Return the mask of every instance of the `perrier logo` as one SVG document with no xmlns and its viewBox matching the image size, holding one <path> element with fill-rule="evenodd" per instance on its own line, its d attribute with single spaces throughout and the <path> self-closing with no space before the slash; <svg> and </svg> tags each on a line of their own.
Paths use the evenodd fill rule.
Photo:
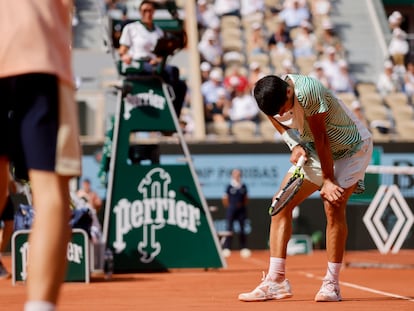
<svg viewBox="0 0 414 311">
<path fill-rule="evenodd" d="M 142 198 L 131 202 L 125 198 L 120 199 L 115 206 L 113 210 L 116 224 L 115 228 L 115 240 L 113 243 L 113 247 L 116 253 L 121 253 L 126 247 L 124 236 L 134 229 L 142 229 L 142 239 L 137 246 L 137 250 L 141 254 L 140 261 L 144 263 L 150 263 L 161 252 L 162 246 L 157 239 L 156 233 L 167 225 L 175 226 L 183 230 L 187 230 L 193 233 L 197 233 L 197 227 L 200 226 L 200 209 L 182 200 L 176 200 L 176 191 L 170 189 L 171 183 L 171 175 L 161 167 L 150 170 L 138 184 L 137 190 Z"/>
</svg>

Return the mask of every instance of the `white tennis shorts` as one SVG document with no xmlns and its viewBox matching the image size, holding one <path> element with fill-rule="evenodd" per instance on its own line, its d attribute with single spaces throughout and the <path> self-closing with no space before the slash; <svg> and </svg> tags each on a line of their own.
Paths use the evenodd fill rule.
<svg viewBox="0 0 414 311">
<path fill-rule="evenodd" d="M 343 188 L 349 188 L 360 180 L 364 180 L 365 173 L 366 169 L 370 162 L 373 150 L 372 138 L 364 140 L 360 150 L 350 157 L 341 159 L 334 161 L 334 174 L 339 186 Z M 323 183 L 323 179 L 320 161 L 316 154 L 308 154 L 308 159 L 303 168 L 305 179 L 307 179 L 318 186 L 321 187 Z M 289 170 L 290 174 L 294 172 L 296 166 L 292 166 Z"/>
</svg>

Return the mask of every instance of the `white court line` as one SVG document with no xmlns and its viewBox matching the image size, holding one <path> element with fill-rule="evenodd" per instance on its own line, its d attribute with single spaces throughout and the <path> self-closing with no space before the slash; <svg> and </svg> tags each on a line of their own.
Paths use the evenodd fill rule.
<svg viewBox="0 0 414 311">
<path fill-rule="evenodd" d="M 369 292 L 381 295 L 399 299 L 406 300 L 412 302 L 414 302 L 413 298 L 392 293 L 382 291 L 367 287 L 347 282 L 344 282 L 340 281 L 339 283 L 344 286 L 354 288 L 360 290 Z M 314 274 L 310 273 L 303 272 L 299 272 L 298 273 L 307 276 L 305 277 L 321 280 L 324 278 L 316 276 Z"/>
</svg>

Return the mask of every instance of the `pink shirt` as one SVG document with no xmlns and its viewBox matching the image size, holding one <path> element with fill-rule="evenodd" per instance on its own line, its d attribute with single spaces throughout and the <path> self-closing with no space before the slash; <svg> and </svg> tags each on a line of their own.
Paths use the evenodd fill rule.
<svg viewBox="0 0 414 311">
<path fill-rule="evenodd" d="M 73 84 L 71 49 L 71 24 L 72 0 L 6 0 L 0 2 L 0 77 L 4 77 L 29 73 L 46 73 L 55 74 L 61 79 L 68 83 Z"/>
</svg>

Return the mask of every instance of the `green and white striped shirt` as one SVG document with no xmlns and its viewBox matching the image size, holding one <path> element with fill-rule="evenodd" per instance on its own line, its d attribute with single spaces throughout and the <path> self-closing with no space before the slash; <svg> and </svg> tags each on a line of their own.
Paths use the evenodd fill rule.
<svg viewBox="0 0 414 311">
<path fill-rule="evenodd" d="M 369 131 L 331 91 L 323 86 L 318 80 L 303 75 L 290 74 L 286 76 L 293 81 L 295 88 L 295 93 L 299 103 L 304 111 L 304 119 L 303 130 L 301 134 L 301 139 L 305 146 L 315 151 L 314 144 L 314 139 L 306 118 L 313 115 L 326 112 L 326 125 L 327 135 L 330 142 L 333 159 L 336 160 L 353 155 L 360 148 L 362 141 L 372 136 Z"/>
</svg>

